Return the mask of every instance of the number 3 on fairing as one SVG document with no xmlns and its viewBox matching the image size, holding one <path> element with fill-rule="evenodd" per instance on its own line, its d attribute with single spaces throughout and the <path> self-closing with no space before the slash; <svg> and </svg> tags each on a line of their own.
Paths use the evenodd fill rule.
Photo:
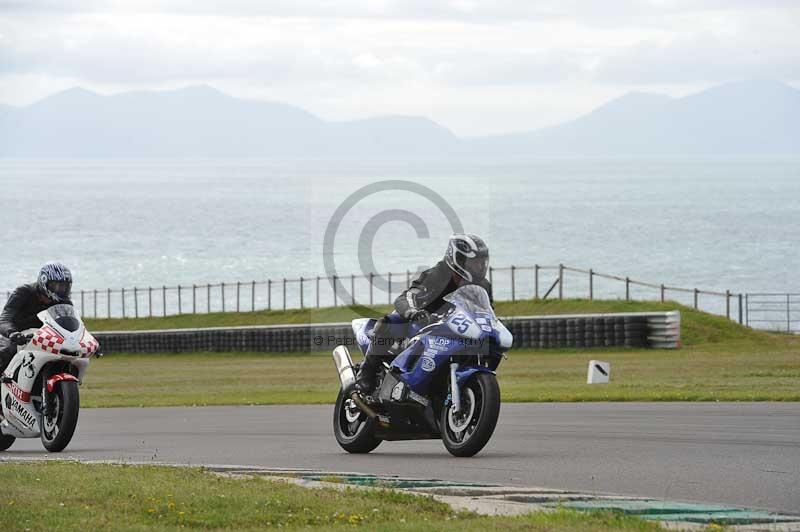
<svg viewBox="0 0 800 532">
<path fill-rule="evenodd" d="M 449 321 L 454 325 L 458 326 L 458 332 L 462 334 L 467 331 L 472 322 L 468 319 L 463 314 L 459 313 Z"/>
</svg>

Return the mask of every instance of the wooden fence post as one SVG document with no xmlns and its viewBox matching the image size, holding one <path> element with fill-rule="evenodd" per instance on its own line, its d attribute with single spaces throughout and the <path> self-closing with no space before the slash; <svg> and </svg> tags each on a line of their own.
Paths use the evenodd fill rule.
<svg viewBox="0 0 800 532">
<path fill-rule="evenodd" d="M 178 294 L 178 315 L 182 314 L 182 291 L 181 286 L 179 283 L 177 288 Z"/>
<path fill-rule="evenodd" d="M 197 287 L 195 283 L 192 286 L 192 314 L 196 314 L 197 313 L 196 308 L 196 291 Z"/>
<path fill-rule="evenodd" d="M 125 290 L 123 287 L 121 290 L 122 315 L 123 319 L 124 318 L 126 317 L 125 306 Z"/>
<path fill-rule="evenodd" d="M 223 313 L 224 313 L 226 309 L 225 294 L 225 283 L 221 281 L 221 308 Z"/>
<path fill-rule="evenodd" d="M 558 285 L 559 295 L 559 300 L 563 300 L 563 290 L 564 268 L 563 264 L 559 264 L 559 278 L 558 276 L 559 281 Z"/>
<path fill-rule="evenodd" d="M 138 288 L 134 286 L 134 300 L 135 318 L 138 318 Z"/>
<path fill-rule="evenodd" d="M 535 295 L 535 299 L 538 300 L 539 298 L 539 274 L 540 266 L 537 264 L 535 264 L 534 269 L 534 279 Z"/>
<path fill-rule="evenodd" d="M 592 301 L 593 299 L 593 270 L 589 268 L 589 300 Z"/>
<path fill-rule="evenodd" d="M 698 308 L 698 298 L 699 292 L 697 288 L 694 288 L 693 293 L 693 305 L 695 310 L 699 309 Z"/>
<path fill-rule="evenodd" d="M 286 291 L 287 281 L 285 277 L 284 277 L 282 281 L 282 304 L 283 310 L 286 310 Z"/>
<path fill-rule="evenodd" d="M 153 317 L 152 306 L 152 286 L 148 286 L 148 316 L 152 318 Z"/>
<path fill-rule="evenodd" d="M 251 312 L 255 312 L 255 300 L 256 282 L 254 279 L 251 283 Z"/>
<path fill-rule="evenodd" d="M 663 283 L 660 286 L 660 297 L 662 304 L 665 300 L 665 287 Z"/>
<path fill-rule="evenodd" d="M 166 314 L 166 286 L 162 284 L 162 314 L 165 318 Z"/>
<path fill-rule="evenodd" d="M 338 303 L 337 288 L 337 282 L 338 278 L 335 274 L 333 277 L 333 299 L 334 307 L 336 307 Z"/>
<path fill-rule="evenodd" d="M 726 290 L 726 318 L 730 319 L 730 294 L 731 296 L 730 290 Z"/>
<path fill-rule="evenodd" d="M 625 281 L 625 300 L 628 301 L 630 300 L 630 281 L 629 277 L 626 276 Z"/>
</svg>

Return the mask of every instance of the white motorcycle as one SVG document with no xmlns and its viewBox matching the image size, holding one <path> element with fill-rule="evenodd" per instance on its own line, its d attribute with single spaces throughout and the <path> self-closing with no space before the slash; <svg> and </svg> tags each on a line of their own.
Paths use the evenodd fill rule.
<svg viewBox="0 0 800 532">
<path fill-rule="evenodd" d="M 69 444 L 77 425 L 79 410 L 79 394 L 78 387 L 84 376 L 92 356 L 101 356 L 98 342 L 86 329 L 77 312 L 71 305 L 59 304 L 37 314 L 43 325 L 38 329 L 23 331 L 29 341 L 12 359 L 0 378 L 0 451 L 8 449 L 17 438 L 40 438 L 45 448 L 52 452 L 60 452 Z"/>
</svg>

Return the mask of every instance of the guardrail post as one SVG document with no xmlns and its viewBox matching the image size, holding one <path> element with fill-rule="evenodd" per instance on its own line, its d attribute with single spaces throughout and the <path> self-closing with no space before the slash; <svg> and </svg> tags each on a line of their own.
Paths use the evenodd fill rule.
<svg viewBox="0 0 800 532">
<path fill-rule="evenodd" d="M 663 303 L 665 300 L 665 287 L 663 283 L 662 283 L 660 287 L 660 294 L 661 302 Z"/>
<path fill-rule="evenodd" d="M 197 287 L 195 283 L 192 286 L 192 314 L 196 314 L 196 291 Z"/>
<path fill-rule="evenodd" d="M 166 286 L 162 284 L 162 313 L 165 318 L 166 315 Z"/>
<path fill-rule="evenodd" d="M 726 290 L 726 318 L 730 320 L 730 294 L 731 296 L 730 290 Z"/>
<path fill-rule="evenodd" d="M 267 283 L 268 301 L 268 310 L 271 310 L 271 306 L 272 288 L 271 290 L 272 283 L 271 279 L 268 279 Z"/>
<path fill-rule="evenodd" d="M 226 309 L 225 299 L 225 283 L 221 281 L 221 308 L 223 313 L 224 313 Z"/>
<path fill-rule="evenodd" d="M 256 282 L 254 279 L 251 283 L 251 312 L 255 312 L 255 300 Z"/>
<path fill-rule="evenodd" d="M 336 307 L 338 302 L 337 293 L 337 277 L 335 274 L 333 277 L 333 299 L 334 307 Z"/>
<path fill-rule="evenodd" d="M 107 318 L 111 318 L 111 288 L 107 289 Z"/>
<path fill-rule="evenodd" d="M 589 301 L 593 300 L 593 278 L 594 274 L 592 269 L 590 267 L 589 272 Z"/>
<path fill-rule="evenodd" d="M 371 307 L 373 304 L 373 299 L 374 273 L 370 271 L 369 278 L 369 301 Z"/>
<path fill-rule="evenodd" d="M 134 300 L 135 318 L 138 318 L 138 291 L 137 287 L 134 287 Z"/>
<path fill-rule="evenodd" d="M 355 305 L 356 303 L 355 288 L 355 275 L 351 274 L 350 282 L 351 300 L 351 305 Z"/>
<path fill-rule="evenodd" d="M 740 325 L 744 323 L 743 320 L 743 297 L 741 293 L 739 293 L 738 296 L 738 307 L 739 323 Z"/>
<path fill-rule="evenodd" d="M 181 286 L 179 283 L 177 287 L 178 301 L 178 315 L 182 314 L 182 291 Z"/>
<path fill-rule="evenodd" d="M 126 317 L 125 306 L 125 290 L 123 287 L 121 290 L 122 315 L 123 319 L 124 318 Z"/>
<path fill-rule="evenodd" d="M 316 278 L 316 307 L 319 308 L 320 306 L 320 278 L 318 275 Z"/>
<path fill-rule="evenodd" d="M 241 282 L 237 280 L 236 289 L 236 312 L 239 313 L 240 311 L 240 294 Z"/>
<path fill-rule="evenodd" d="M 534 269 L 534 285 L 535 299 L 538 300 L 539 298 L 539 274 L 540 266 L 537 264 L 535 264 Z"/>
<path fill-rule="evenodd" d="M 515 300 L 515 269 L 516 269 L 514 265 L 511 265 L 511 290 L 512 302 L 516 301 Z"/>
<path fill-rule="evenodd" d="M 299 278 L 300 288 L 300 297 L 299 295 L 300 301 L 300 308 L 303 309 L 304 307 L 304 299 L 303 295 L 304 289 L 304 279 L 302 276 Z"/>
<path fill-rule="evenodd" d="M 625 300 L 628 301 L 630 300 L 630 278 L 626 276 L 625 281 Z"/>
<path fill-rule="evenodd" d="M 695 310 L 699 309 L 698 308 L 698 298 L 699 292 L 697 288 L 694 288 L 693 295 L 693 305 Z"/>
<path fill-rule="evenodd" d="M 286 289 L 287 281 L 285 277 L 284 277 L 282 281 L 282 304 L 283 310 L 286 310 Z"/>
<path fill-rule="evenodd" d="M 563 290 L 564 268 L 563 264 L 559 264 L 559 278 L 558 276 L 559 281 L 558 285 L 559 293 L 559 300 L 563 300 Z"/>
<path fill-rule="evenodd" d="M 211 297 L 211 287 L 210 283 L 207 283 L 206 291 L 207 299 L 207 313 L 209 313 L 210 315 L 211 309 L 210 299 Z"/>
</svg>

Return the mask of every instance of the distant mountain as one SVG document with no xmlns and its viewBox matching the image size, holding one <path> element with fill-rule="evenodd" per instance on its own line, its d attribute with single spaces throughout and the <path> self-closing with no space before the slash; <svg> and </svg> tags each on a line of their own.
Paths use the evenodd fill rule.
<svg viewBox="0 0 800 532">
<path fill-rule="evenodd" d="M 571 122 L 535 131 L 462 140 L 444 127 L 424 117 L 389 116 L 353 121 L 330 122 L 291 105 L 233 98 L 211 87 L 201 86 L 161 92 L 129 92 L 106 97 L 80 88 L 65 90 L 24 108 L 0 105 L 0 156 L 11 157 L 306 157 L 345 158 L 517 157 L 538 156 L 713 155 L 800 155 L 800 91 L 778 82 L 754 81 L 723 85 L 682 98 L 630 92 Z"/>
<path fill-rule="evenodd" d="M 630 93 L 612 101 L 575 121 L 530 132 L 472 139 L 472 153 L 496 156 L 567 156 L 650 155 L 690 156 L 701 155 L 800 155 L 800 91 L 781 83 L 769 81 L 749 81 L 718 86 L 699 93 L 680 98 L 640 93 Z"/>
</svg>

